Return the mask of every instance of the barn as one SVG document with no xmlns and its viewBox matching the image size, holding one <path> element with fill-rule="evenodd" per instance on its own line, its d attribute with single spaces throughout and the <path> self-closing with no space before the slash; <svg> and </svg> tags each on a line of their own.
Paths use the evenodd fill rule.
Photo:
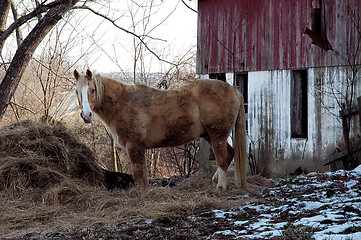
<svg viewBox="0 0 361 240">
<path fill-rule="evenodd" d="M 304 171 L 324 171 L 341 163 L 345 154 L 338 158 L 332 156 L 340 152 L 350 151 L 351 143 L 356 142 L 360 132 L 358 113 L 357 98 L 361 96 L 360 78 L 361 48 L 361 1 L 354 0 L 198 0 L 197 73 L 200 78 L 209 78 L 223 80 L 239 87 L 244 96 L 247 115 L 248 145 L 248 154 L 251 170 L 266 175 L 282 175 L 291 173 L 300 168 Z"/>
</svg>

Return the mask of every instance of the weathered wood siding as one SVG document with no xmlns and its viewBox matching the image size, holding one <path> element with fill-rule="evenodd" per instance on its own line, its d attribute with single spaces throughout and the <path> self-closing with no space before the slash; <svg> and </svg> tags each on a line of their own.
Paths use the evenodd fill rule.
<svg viewBox="0 0 361 240">
<path fill-rule="evenodd" d="M 293 69 L 303 69 L 312 67 L 333 66 L 346 64 L 340 56 L 345 56 L 347 49 L 355 47 L 355 39 L 359 33 L 353 22 L 352 17 L 360 24 L 361 16 L 361 1 L 357 0 L 259 0 L 198 0 L 198 34 L 197 67 L 198 74 L 270 70 Z M 325 33 L 330 44 L 335 51 L 326 51 L 311 43 L 311 38 L 303 32 L 308 28 L 312 28 L 313 18 L 311 14 L 313 8 L 321 8 L 322 28 Z M 361 56 L 357 56 L 359 64 Z"/>
<path fill-rule="evenodd" d="M 294 171 L 299 167 L 307 171 L 323 171 L 328 169 L 321 162 L 336 150 L 334 148 L 343 146 L 341 120 L 338 116 L 340 110 L 335 98 L 328 93 L 327 88 L 332 87 L 326 82 L 335 79 L 345 79 L 345 72 L 343 67 L 328 67 L 324 68 L 311 68 L 307 70 L 309 84 L 307 93 L 308 107 L 307 135 L 302 138 L 293 138 L 291 135 L 291 98 L 292 92 L 290 91 L 292 74 L 292 70 L 283 70 L 251 72 L 248 74 L 249 84 L 248 122 L 249 142 L 252 152 L 259 162 L 262 174 L 277 175 L 287 174 Z M 341 82 L 337 82 L 332 86 L 344 91 L 345 86 Z M 354 124 L 352 134 L 359 134 L 360 129 Z M 319 86 L 319 81 L 323 81 L 323 91 L 320 92 Z M 360 85 L 357 92 L 361 92 Z"/>
<path fill-rule="evenodd" d="M 227 82 L 234 84 L 234 73 L 247 75 L 248 125 L 249 154 L 253 154 L 259 164 L 260 172 L 264 174 L 277 175 L 293 172 L 299 167 L 307 171 L 324 171 L 323 160 L 335 151 L 335 147 L 342 147 L 343 141 L 342 123 L 339 117 L 340 105 L 336 102 L 342 100 L 340 94 L 348 91 L 346 81 L 349 80 L 350 69 L 344 66 L 361 65 L 361 1 L 356 0 L 198 0 L 198 16 L 197 73 L 214 76 L 223 76 Z M 353 124 L 351 134 L 360 134 L 359 124 Z M 361 84 L 354 85 L 356 89 L 354 98 L 361 95 Z M 308 28 L 308 35 L 303 32 Z M 324 41 L 327 37 L 328 43 Z"/>
</svg>

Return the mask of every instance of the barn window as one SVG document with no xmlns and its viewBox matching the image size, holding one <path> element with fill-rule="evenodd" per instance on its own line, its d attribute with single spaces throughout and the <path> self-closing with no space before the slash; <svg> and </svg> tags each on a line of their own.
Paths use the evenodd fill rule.
<svg viewBox="0 0 361 240">
<path fill-rule="evenodd" d="M 307 76 L 307 70 L 293 70 L 291 78 L 291 138 L 307 138 L 308 112 L 307 101 L 307 83 L 308 85 Z"/>
<path fill-rule="evenodd" d="M 210 75 L 209 73 L 209 78 L 211 79 L 215 79 L 223 81 L 226 81 L 226 74 L 224 73 L 211 73 Z"/>
<path fill-rule="evenodd" d="M 235 86 L 239 89 L 242 94 L 244 98 L 244 102 L 245 110 L 246 114 L 248 111 L 248 73 L 236 73 L 235 78 Z"/>
<path fill-rule="evenodd" d="M 317 8 L 312 8 L 311 11 L 312 24 L 311 27 L 314 32 L 318 34 L 323 35 L 322 31 L 322 27 L 321 8 L 319 7 Z"/>
</svg>

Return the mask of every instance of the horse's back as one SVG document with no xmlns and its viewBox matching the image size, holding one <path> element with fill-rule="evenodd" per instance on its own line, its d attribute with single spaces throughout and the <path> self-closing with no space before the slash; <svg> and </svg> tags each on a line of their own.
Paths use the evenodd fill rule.
<svg viewBox="0 0 361 240">
<path fill-rule="evenodd" d="M 161 90 L 142 85 L 138 85 L 116 84 L 112 81 L 112 91 L 107 90 L 112 101 L 107 103 L 108 107 L 114 109 L 109 114 L 109 126 L 115 130 L 120 138 L 124 140 L 123 142 L 132 141 L 143 145 L 147 148 L 151 148 L 169 146 L 177 146 L 209 133 L 210 129 L 217 129 L 225 135 L 229 134 L 230 130 L 235 122 L 239 107 L 239 102 L 234 87 L 224 82 L 217 80 L 198 80 L 181 87 L 168 90 Z"/>
</svg>

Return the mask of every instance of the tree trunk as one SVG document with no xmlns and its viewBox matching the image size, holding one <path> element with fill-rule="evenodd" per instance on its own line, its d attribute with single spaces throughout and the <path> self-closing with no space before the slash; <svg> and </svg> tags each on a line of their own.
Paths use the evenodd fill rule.
<svg viewBox="0 0 361 240">
<path fill-rule="evenodd" d="M 0 0 L 0 34 L 5 31 L 6 27 L 6 23 L 8 18 L 9 9 L 10 9 L 11 0 Z"/>
<path fill-rule="evenodd" d="M 56 7 L 50 9 L 46 14 L 32 30 L 29 34 L 24 40 L 16 52 L 6 73 L 1 83 L 0 88 L 0 121 L 4 115 L 5 111 L 11 100 L 19 83 L 24 72 L 34 52 L 37 47 L 52 28 L 56 25 L 58 21 L 62 19 L 62 16 L 72 8 L 78 0 L 71 0 L 69 1 L 63 1 L 67 3 L 65 3 Z"/>
</svg>

